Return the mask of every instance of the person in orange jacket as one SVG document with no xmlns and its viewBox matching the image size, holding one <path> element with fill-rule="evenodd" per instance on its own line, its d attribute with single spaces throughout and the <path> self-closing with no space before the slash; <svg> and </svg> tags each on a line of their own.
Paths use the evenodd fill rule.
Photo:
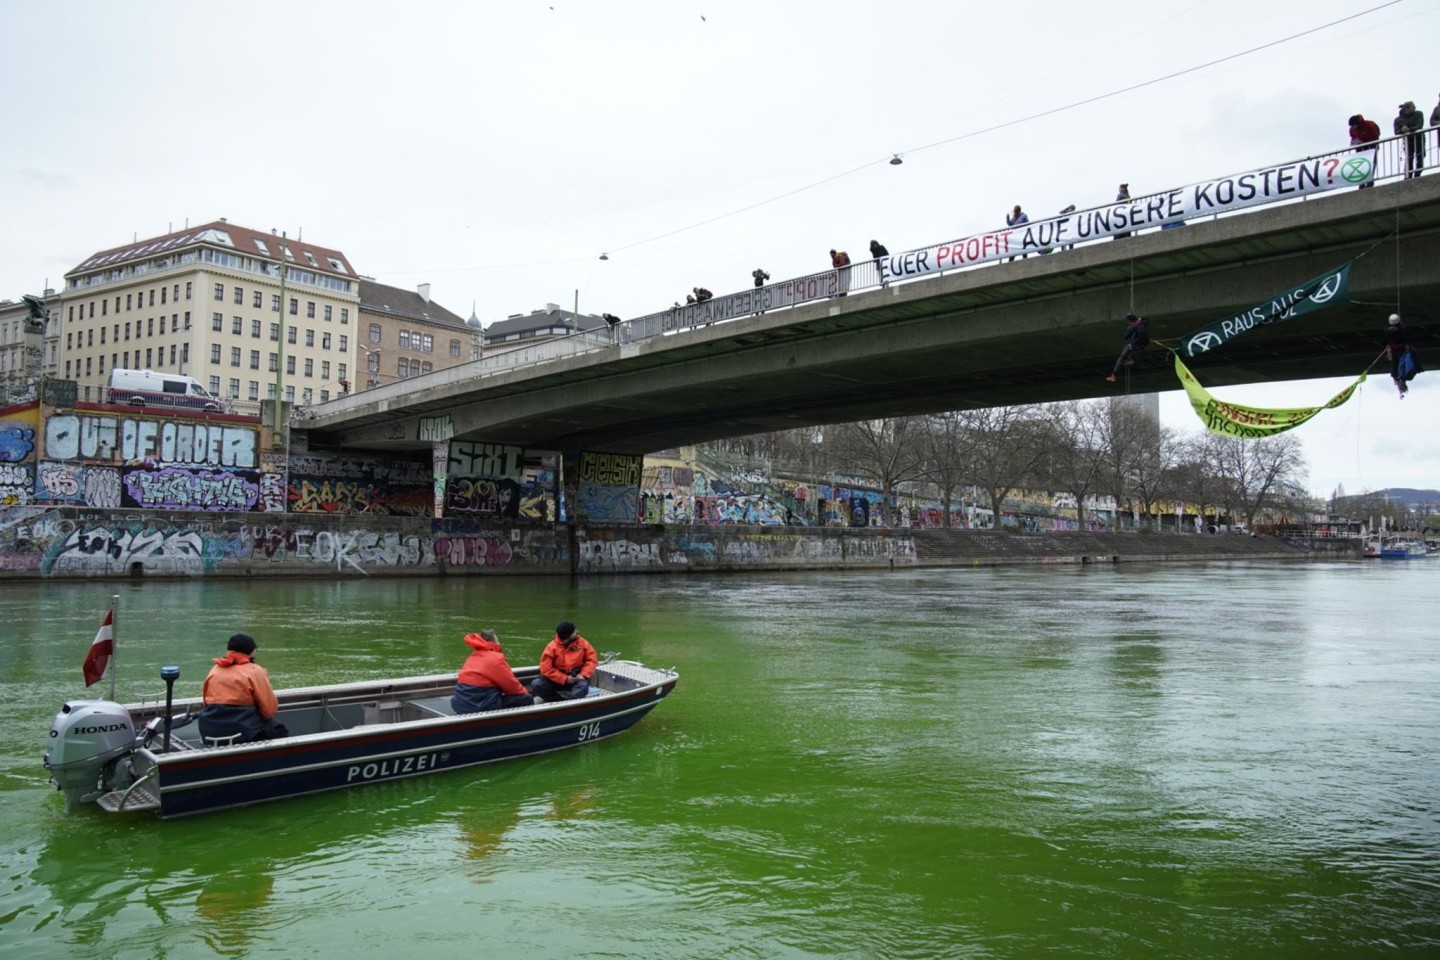
<svg viewBox="0 0 1440 960">
<path fill-rule="evenodd" d="M 226 656 L 216 659 L 202 686 L 202 699 L 205 705 L 198 715 L 200 734 L 208 741 L 241 743 L 285 737 L 288 732 L 283 724 L 276 721 L 278 703 L 266 670 L 255 661 L 256 641 L 247 634 L 237 633 L 228 640 Z"/>
<path fill-rule="evenodd" d="M 577 632 L 574 623 L 564 621 L 557 626 L 555 636 L 542 652 L 540 663 L 540 675 L 531 684 L 530 691 L 533 696 L 546 702 L 584 698 L 589 692 L 591 678 L 598 664 L 596 650 Z"/>
<path fill-rule="evenodd" d="M 477 633 L 468 634 L 462 639 L 472 648 L 472 652 L 460 669 L 454 694 L 451 699 L 452 708 L 457 715 L 533 704 L 533 697 L 515 675 L 506 658 L 496 632 L 490 629 L 484 629 Z"/>
</svg>

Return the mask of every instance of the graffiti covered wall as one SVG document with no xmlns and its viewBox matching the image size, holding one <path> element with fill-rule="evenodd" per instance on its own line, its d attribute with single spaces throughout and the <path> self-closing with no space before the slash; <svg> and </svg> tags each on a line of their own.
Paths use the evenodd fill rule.
<svg viewBox="0 0 1440 960">
<path fill-rule="evenodd" d="M 304 517 L 268 519 L 260 516 L 117 511 L 101 513 L 86 509 L 35 506 L 11 508 L 0 515 L 0 576 L 46 578 L 165 576 L 351 576 L 524 573 L 568 573 L 571 561 L 566 534 L 550 528 L 504 529 L 471 521 L 395 518 Z"/>
</svg>

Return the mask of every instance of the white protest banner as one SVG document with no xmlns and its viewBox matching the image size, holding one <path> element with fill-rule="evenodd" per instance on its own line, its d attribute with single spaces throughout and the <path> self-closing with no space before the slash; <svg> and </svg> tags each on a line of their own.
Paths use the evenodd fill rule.
<svg viewBox="0 0 1440 960">
<path fill-rule="evenodd" d="M 899 254 L 878 261 L 884 282 L 906 279 L 1020 255 L 1034 253 L 1060 246 L 1227 212 L 1371 182 L 1375 171 L 1374 151 L 1348 152 L 1273 166 L 1140 197 L 1106 206 L 1060 215 Z"/>
</svg>

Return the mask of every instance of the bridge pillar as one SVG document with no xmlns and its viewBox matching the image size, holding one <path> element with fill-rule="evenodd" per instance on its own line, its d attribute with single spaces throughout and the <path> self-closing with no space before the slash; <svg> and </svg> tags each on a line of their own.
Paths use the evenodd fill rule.
<svg viewBox="0 0 1440 960">
<path fill-rule="evenodd" d="M 443 518 L 445 501 L 446 481 L 449 459 L 449 439 L 432 441 L 432 464 L 434 491 L 433 515 L 435 519 Z"/>
</svg>

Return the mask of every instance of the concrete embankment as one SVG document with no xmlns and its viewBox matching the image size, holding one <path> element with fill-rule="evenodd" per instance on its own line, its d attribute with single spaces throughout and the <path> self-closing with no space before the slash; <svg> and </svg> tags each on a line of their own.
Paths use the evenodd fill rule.
<svg viewBox="0 0 1440 960">
<path fill-rule="evenodd" d="M 354 515 L 103 511 L 66 507 L 12 507 L 0 512 L 0 579 L 112 579 L 116 578 L 300 576 L 332 578 L 375 576 L 565 575 L 577 573 L 664 573 L 726 571 L 867 569 L 1262 559 L 1360 558 L 1359 541 L 1333 541 L 1310 551 L 1274 537 L 946 530 L 748 526 L 594 526 Z"/>
</svg>

